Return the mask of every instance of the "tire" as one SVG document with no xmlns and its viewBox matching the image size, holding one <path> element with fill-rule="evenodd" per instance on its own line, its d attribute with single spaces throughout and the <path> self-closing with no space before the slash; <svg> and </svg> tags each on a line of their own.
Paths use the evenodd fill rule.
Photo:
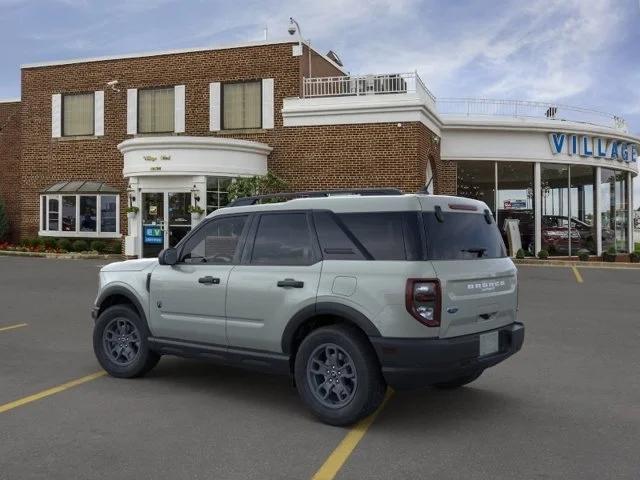
<svg viewBox="0 0 640 480">
<path fill-rule="evenodd" d="M 375 353 L 365 335 L 354 327 L 343 325 L 332 325 L 312 331 L 302 342 L 296 354 L 294 374 L 299 394 L 303 401 L 320 420 L 330 425 L 343 426 L 352 424 L 374 412 L 384 399 L 386 385 Z"/>
<path fill-rule="evenodd" d="M 470 383 L 474 381 L 480 377 L 483 372 L 481 369 L 481 371 L 468 375 L 455 378 L 449 381 L 445 382 L 437 383 L 432 386 L 439 389 L 455 389 L 461 387 Z"/>
<path fill-rule="evenodd" d="M 145 323 L 134 308 L 128 305 L 115 305 L 109 307 L 100 314 L 95 324 L 93 334 L 93 342 L 94 352 L 98 361 L 104 370 L 112 376 L 120 378 L 132 378 L 142 376 L 151 370 L 159 361 L 160 355 L 150 350 L 148 341 L 149 331 Z"/>
</svg>

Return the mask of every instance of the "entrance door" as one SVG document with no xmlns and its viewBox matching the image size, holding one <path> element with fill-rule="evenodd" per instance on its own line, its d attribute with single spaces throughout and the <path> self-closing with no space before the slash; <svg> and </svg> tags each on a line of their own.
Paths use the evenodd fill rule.
<svg viewBox="0 0 640 480">
<path fill-rule="evenodd" d="M 168 193 L 168 247 L 175 247 L 180 240 L 191 230 L 191 216 L 188 210 L 191 199 L 191 193 L 179 192 L 181 193 Z"/>
<path fill-rule="evenodd" d="M 159 253 L 165 246 L 165 195 L 162 191 L 152 193 L 142 193 L 142 257 L 157 257 Z"/>
</svg>

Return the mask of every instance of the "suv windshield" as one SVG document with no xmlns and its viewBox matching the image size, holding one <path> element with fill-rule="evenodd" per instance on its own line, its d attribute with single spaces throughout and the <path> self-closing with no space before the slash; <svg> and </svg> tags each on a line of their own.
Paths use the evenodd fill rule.
<svg viewBox="0 0 640 480">
<path fill-rule="evenodd" d="M 424 212 L 423 216 L 427 241 L 427 252 L 429 260 L 460 260 L 498 258 L 506 257 L 506 250 L 498 229 L 493 220 L 488 224 L 485 215 L 476 213 L 460 213 L 442 212 L 440 222 L 434 212 Z"/>
</svg>

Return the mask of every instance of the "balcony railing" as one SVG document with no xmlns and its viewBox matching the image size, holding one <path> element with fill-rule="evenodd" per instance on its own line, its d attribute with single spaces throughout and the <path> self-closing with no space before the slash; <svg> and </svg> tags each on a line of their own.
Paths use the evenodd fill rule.
<svg viewBox="0 0 640 480">
<path fill-rule="evenodd" d="M 618 116 L 596 110 L 553 103 L 513 100 L 500 100 L 469 98 L 439 98 L 437 102 L 438 113 L 443 115 L 478 116 L 490 116 L 524 118 L 534 118 L 575 122 L 608 127 L 627 133 L 628 128 L 625 120 Z"/>
<path fill-rule="evenodd" d="M 353 96 L 370 95 L 415 93 L 429 99 L 430 103 L 435 103 L 435 97 L 426 87 L 416 72 L 406 73 L 381 74 L 350 76 L 320 77 L 303 78 L 303 94 L 304 98 L 315 97 Z"/>
</svg>

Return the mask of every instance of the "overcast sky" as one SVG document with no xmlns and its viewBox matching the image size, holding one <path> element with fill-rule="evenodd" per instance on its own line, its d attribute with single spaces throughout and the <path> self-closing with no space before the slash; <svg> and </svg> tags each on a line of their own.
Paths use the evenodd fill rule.
<svg viewBox="0 0 640 480">
<path fill-rule="evenodd" d="M 266 26 L 270 40 L 286 37 L 289 16 L 294 16 L 301 25 L 303 36 L 322 52 L 332 49 L 338 53 L 351 73 L 418 71 L 430 90 L 438 97 L 479 96 L 483 97 L 553 101 L 603 110 L 625 117 L 632 133 L 640 134 L 640 0 L 486 0 L 482 1 L 430 0 L 334 0 L 228 1 L 184 0 L 0 0 L 0 98 L 20 97 L 20 64 L 41 61 L 178 48 L 206 46 L 263 39 Z M 636 198 L 640 198 L 640 180 L 637 184 Z"/>
</svg>

